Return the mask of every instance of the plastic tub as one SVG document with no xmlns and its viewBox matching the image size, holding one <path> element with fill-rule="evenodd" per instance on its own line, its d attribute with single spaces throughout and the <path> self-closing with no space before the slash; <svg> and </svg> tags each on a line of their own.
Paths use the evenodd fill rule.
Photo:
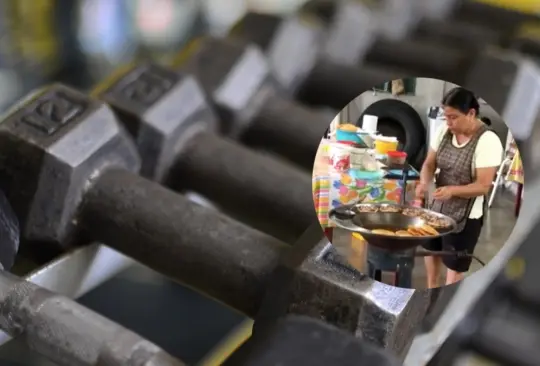
<svg viewBox="0 0 540 366">
<path fill-rule="evenodd" d="M 359 132 L 348 131 L 337 129 L 336 134 L 336 140 L 339 141 L 348 142 L 352 142 L 358 144 L 362 144 L 363 142 L 361 138 L 358 133 Z"/>
<path fill-rule="evenodd" d="M 377 154 L 384 155 L 391 151 L 396 151 L 399 143 L 396 137 L 375 136 L 375 149 L 377 153 Z"/>
<path fill-rule="evenodd" d="M 407 153 L 400 151 L 388 151 L 387 154 L 388 159 L 387 160 L 387 164 L 390 166 L 401 166 L 405 165 L 407 157 Z"/>
</svg>

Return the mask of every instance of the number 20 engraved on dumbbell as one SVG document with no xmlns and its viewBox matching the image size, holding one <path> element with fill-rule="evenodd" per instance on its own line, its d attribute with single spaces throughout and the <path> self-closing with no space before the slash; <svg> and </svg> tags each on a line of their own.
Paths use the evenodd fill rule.
<svg viewBox="0 0 540 366">
<path fill-rule="evenodd" d="M 52 135 L 62 127 L 79 117 L 84 113 L 87 107 L 82 101 L 78 101 L 62 93 L 56 92 L 38 99 L 33 107 L 29 111 L 20 118 L 20 122 L 36 129 L 47 135 Z"/>
</svg>

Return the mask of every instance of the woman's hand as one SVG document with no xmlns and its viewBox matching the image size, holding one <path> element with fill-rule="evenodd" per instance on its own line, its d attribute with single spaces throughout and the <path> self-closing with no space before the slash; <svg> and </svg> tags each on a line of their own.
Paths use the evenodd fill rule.
<svg viewBox="0 0 540 366">
<path fill-rule="evenodd" d="M 415 192 L 416 199 L 424 199 L 426 194 L 427 188 L 426 184 L 422 183 L 418 183 L 416 187 Z"/>
<path fill-rule="evenodd" d="M 454 196 L 453 194 L 453 190 L 451 186 L 444 186 L 446 187 L 441 187 L 436 189 L 433 194 L 434 199 L 443 201 L 448 200 Z"/>
</svg>

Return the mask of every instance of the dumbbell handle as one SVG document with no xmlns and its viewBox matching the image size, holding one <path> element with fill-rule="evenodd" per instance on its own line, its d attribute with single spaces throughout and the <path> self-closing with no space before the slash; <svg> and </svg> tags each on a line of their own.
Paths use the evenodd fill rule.
<svg viewBox="0 0 540 366">
<path fill-rule="evenodd" d="M 206 209 L 159 185 L 127 171 L 119 170 L 108 170 L 101 175 L 87 192 L 81 206 L 79 225 L 89 239 L 102 242 L 169 277 L 201 291 L 250 316 L 254 316 L 265 290 L 265 282 L 275 266 L 282 251 L 288 245 L 233 220 L 215 211 Z"/>
<path fill-rule="evenodd" d="M 342 109 L 364 92 L 372 89 L 373 86 L 381 84 L 389 80 L 397 79 L 406 76 L 408 73 L 402 71 L 388 68 L 379 68 L 375 66 L 365 65 L 358 67 L 337 64 L 326 60 L 319 60 L 308 75 L 298 92 L 298 98 L 305 103 L 312 105 L 326 105 L 338 110 Z M 353 123 L 356 121 L 349 121 Z"/>
<path fill-rule="evenodd" d="M 290 231 L 300 234 L 310 225 L 314 217 L 310 175 L 291 166 L 269 157 L 255 152 L 230 140 L 209 132 L 202 131 L 191 138 L 183 148 L 172 171 L 170 187 L 178 184 L 180 188 L 196 191 L 224 207 L 228 213 L 258 227 L 253 220 L 277 223 L 275 230 L 285 227 Z M 216 184 L 221 181 L 225 182 L 216 189 Z"/>
<path fill-rule="evenodd" d="M 253 147 L 260 147 L 274 152 L 298 164 L 311 172 L 316 152 L 323 136 L 331 121 L 327 114 L 301 106 L 297 103 L 287 100 L 273 93 L 265 102 L 258 114 L 244 134 L 243 139 L 246 144 Z"/>
<path fill-rule="evenodd" d="M 155 345 L 132 332 L 67 298 L 51 292 L 36 285 L 18 278 L 6 272 L 0 272 L 0 328 L 13 337 L 21 336 L 30 348 L 61 366 L 92 366 L 96 365 L 119 366 L 135 364 L 142 366 L 180 366 L 184 364 L 175 359 Z"/>
</svg>

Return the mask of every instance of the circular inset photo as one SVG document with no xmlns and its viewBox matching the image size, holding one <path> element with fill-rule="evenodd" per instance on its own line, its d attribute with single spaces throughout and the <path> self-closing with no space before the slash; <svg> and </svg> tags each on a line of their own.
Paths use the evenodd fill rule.
<svg viewBox="0 0 540 366">
<path fill-rule="evenodd" d="M 404 288 L 425 289 L 454 284 L 485 266 L 502 248 L 514 227 L 521 203 L 524 175 L 519 152 L 505 122 L 483 99 L 472 91 L 445 81 L 425 78 L 410 78 L 390 81 L 358 96 L 335 117 L 320 144 L 313 169 L 313 196 L 319 221 L 328 238 L 348 265 L 377 281 Z"/>
</svg>

